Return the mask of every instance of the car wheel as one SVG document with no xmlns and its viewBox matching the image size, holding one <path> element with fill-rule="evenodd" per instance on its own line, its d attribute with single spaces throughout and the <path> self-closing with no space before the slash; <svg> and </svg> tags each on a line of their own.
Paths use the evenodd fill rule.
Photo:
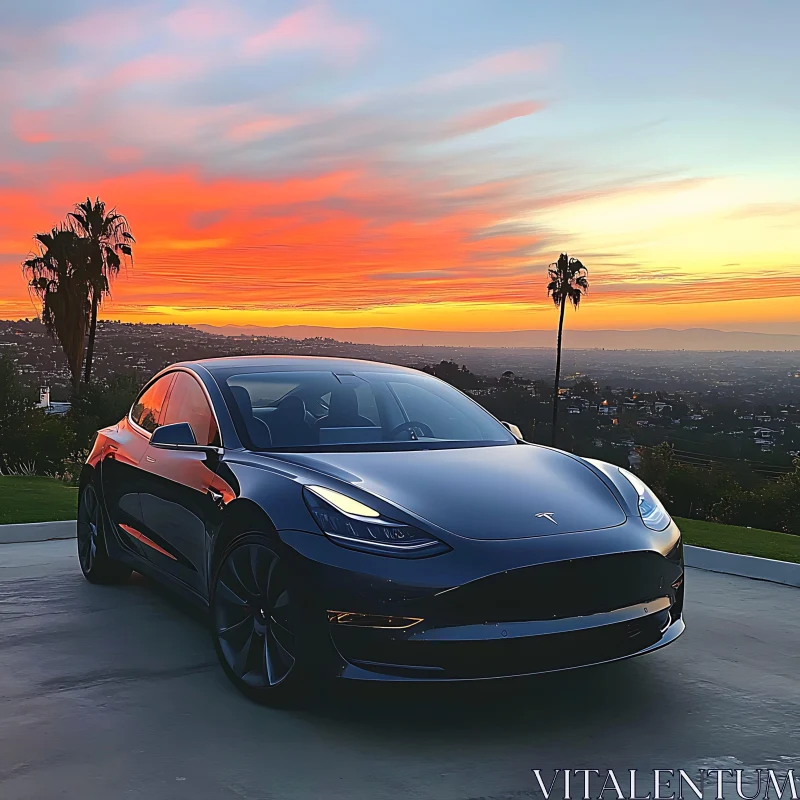
<svg viewBox="0 0 800 800">
<path fill-rule="evenodd" d="M 314 628 L 310 619 L 313 615 L 284 558 L 266 537 L 260 534 L 248 534 L 233 543 L 222 558 L 213 583 L 210 610 L 212 634 L 217 655 L 226 674 L 236 687 L 252 700 L 272 706 L 287 706 L 303 704 L 315 698 L 321 685 L 317 659 L 308 645 Z"/>
<path fill-rule="evenodd" d="M 131 568 L 109 557 L 107 551 L 102 509 L 95 487 L 90 483 L 81 491 L 78 507 L 77 534 L 78 553 L 81 570 L 88 581 L 98 584 L 117 584 L 126 581 L 132 572 Z"/>
</svg>

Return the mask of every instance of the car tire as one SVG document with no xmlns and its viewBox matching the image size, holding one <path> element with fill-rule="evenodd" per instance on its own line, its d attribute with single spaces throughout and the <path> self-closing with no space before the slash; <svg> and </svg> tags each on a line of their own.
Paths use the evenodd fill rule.
<svg viewBox="0 0 800 800">
<path fill-rule="evenodd" d="M 129 579 L 132 569 L 128 566 L 111 558 L 108 554 L 105 531 L 104 516 L 97 490 L 92 483 L 88 483 L 81 491 L 78 506 L 77 535 L 78 556 L 81 569 L 86 579 L 95 584 L 111 585 L 123 583 Z"/>
<path fill-rule="evenodd" d="M 258 533 L 248 533 L 234 540 L 222 556 L 212 582 L 210 606 L 210 626 L 216 652 L 227 677 L 248 698 L 262 704 L 277 707 L 302 706 L 316 701 L 325 682 L 320 649 L 314 644 L 322 640 L 321 614 L 316 611 L 294 576 L 281 548 L 268 536 Z"/>
</svg>

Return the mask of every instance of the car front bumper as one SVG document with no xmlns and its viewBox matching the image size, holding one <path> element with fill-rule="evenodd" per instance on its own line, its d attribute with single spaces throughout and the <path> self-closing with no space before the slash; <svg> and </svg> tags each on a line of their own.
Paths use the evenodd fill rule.
<svg viewBox="0 0 800 800">
<path fill-rule="evenodd" d="M 282 530 L 281 539 L 293 550 L 298 576 L 319 610 L 370 615 L 370 625 L 337 622 L 333 614 L 324 634 L 332 675 L 355 680 L 426 681 L 470 680 L 528 675 L 603 663 L 646 653 L 672 643 L 683 631 L 683 561 L 679 530 L 673 524 L 664 532 L 652 532 L 634 520 L 614 529 L 533 539 L 498 541 L 462 540 L 450 553 L 425 559 L 395 559 L 346 550 L 320 535 Z M 385 626 L 374 617 L 392 618 Z"/>
<path fill-rule="evenodd" d="M 684 632 L 685 626 L 682 616 L 672 620 L 668 611 L 648 614 L 641 608 L 630 609 L 637 617 L 620 622 L 604 622 L 592 619 L 593 627 L 585 627 L 585 619 L 567 620 L 563 630 L 557 633 L 537 630 L 538 624 L 492 625 L 492 629 L 465 631 L 434 630 L 419 632 L 402 641 L 376 636 L 374 630 L 353 628 L 332 632 L 333 641 L 344 663 L 338 674 L 342 678 L 373 681 L 450 681 L 479 680 L 540 674 L 611 662 L 645 654 L 670 644 Z M 476 638 L 466 638 L 472 633 Z"/>
</svg>

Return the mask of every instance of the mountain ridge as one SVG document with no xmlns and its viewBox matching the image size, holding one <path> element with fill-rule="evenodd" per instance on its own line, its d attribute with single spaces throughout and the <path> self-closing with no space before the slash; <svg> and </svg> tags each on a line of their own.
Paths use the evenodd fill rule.
<svg viewBox="0 0 800 800">
<path fill-rule="evenodd" d="M 306 325 L 285 325 L 272 327 L 251 325 L 247 326 L 226 325 L 222 326 L 200 324 L 192 327 L 210 333 L 231 336 L 271 336 L 295 339 L 328 338 L 343 342 L 389 346 L 434 346 L 530 348 L 550 348 L 555 346 L 556 331 L 537 329 L 502 331 L 431 331 L 414 329 L 382 327 L 340 328 Z M 800 335 L 794 334 L 725 331 L 709 328 L 691 328 L 685 329 L 654 328 L 641 330 L 582 330 L 564 329 L 564 345 L 566 349 L 661 350 L 757 350 L 800 351 Z"/>
</svg>

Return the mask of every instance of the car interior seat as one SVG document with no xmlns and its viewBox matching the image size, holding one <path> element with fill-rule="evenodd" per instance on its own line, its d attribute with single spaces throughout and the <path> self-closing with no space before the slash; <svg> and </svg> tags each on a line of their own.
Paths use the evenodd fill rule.
<svg viewBox="0 0 800 800">
<path fill-rule="evenodd" d="M 281 400 L 270 415 L 268 424 L 271 432 L 273 445 L 278 446 L 307 445 L 318 443 L 318 436 L 314 428 L 308 421 L 308 415 L 303 399 L 297 395 L 289 395 Z"/>
<path fill-rule="evenodd" d="M 230 387 L 237 406 L 245 425 L 249 437 L 256 448 L 267 448 L 273 445 L 271 430 L 268 424 L 254 416 L 250 395 L 246 388 L 234 385 Z"/>
<path fill-rule="evenodd" d="M 370 419 L 358 414 L 358 400 L 355 388 L 351 386 L 339 385 L 332 390 L 329 403 L 328 414 L 317 421 L 317 428 L 344 427 L 375 427 L 376 423 Z"/>
</svg>

